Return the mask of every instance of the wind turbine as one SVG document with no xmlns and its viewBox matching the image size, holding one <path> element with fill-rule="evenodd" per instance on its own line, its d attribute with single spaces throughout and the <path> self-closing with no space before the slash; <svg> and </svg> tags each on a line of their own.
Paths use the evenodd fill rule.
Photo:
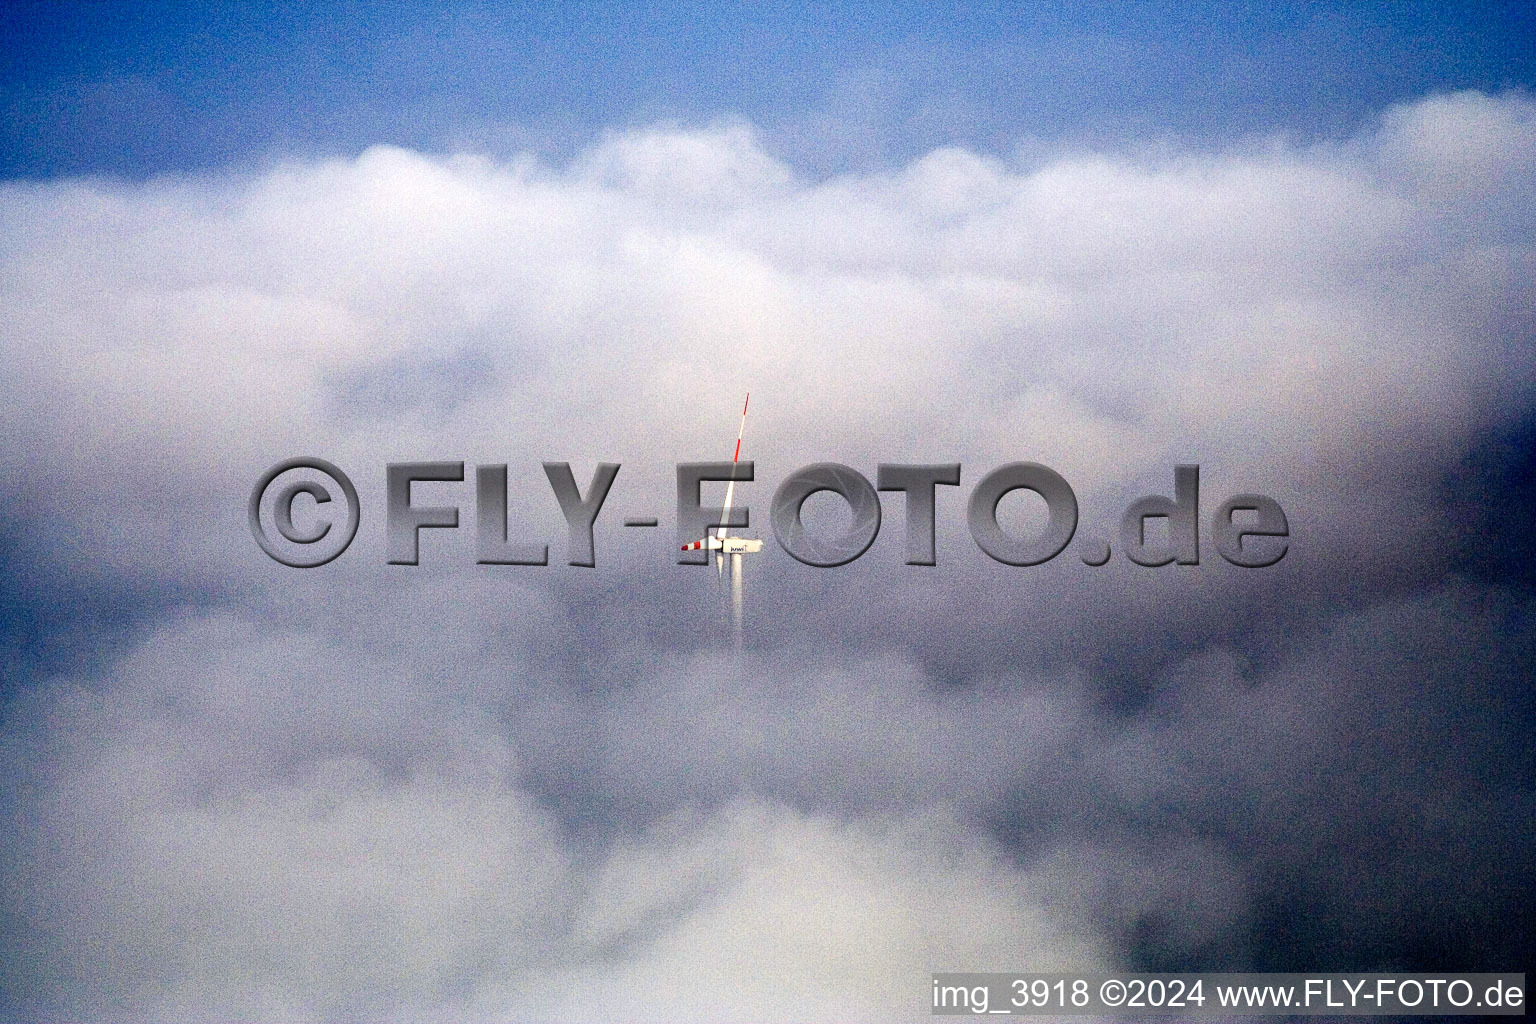
<svg viewBox="0 0 1536 1024">
<path fill-rule="evenodd" d="M 725 555 L 730 557 L 732 608 L 732 626 L 738 645 L 741 641 L 743 597 L 742 557 L 744 553 L 757 553 L 762 550 L 763 540 L 728 536 L 728 527 L 721 525 L 716 533 L 682 547 L 684 551 L 707 549 L 715 552 L 717 576 L 723 575 Z M 725 497 L 722 518 L 728 522 L 732 508 L 736 478 L 735 468 L 738 463 L 750 395 L 746 394 L 732 464 L 732 471 Z"/>
</svg>

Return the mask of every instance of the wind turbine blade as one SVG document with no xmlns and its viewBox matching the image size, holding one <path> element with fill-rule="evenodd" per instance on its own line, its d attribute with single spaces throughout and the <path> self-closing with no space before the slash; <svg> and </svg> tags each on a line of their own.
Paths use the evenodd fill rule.
<svg viewBox="0 0 1536 1024">
<path fill-rule="evenodd" d="M 738 552 L 732 552 L 731 559 L 732 623 L 733 632 L 737 647 L 740 648 L 742 640 L 743 581 L 742 579 L 743 567 L 742 554 Z"/>
<path fill-rule="evenodd" d="M 748 406 L 750 399 L 750 391 L 745 398 L 732 463 L 732 473 L 729 481 L 724 504 L 722 518 L 728 522 L 733 504 L 735 477 L 735 468 L 738 463 Z M 722 540 L 727 536 L 727 527 L 723 525 L 719 529 L 717 536 Z"/>
</svg>

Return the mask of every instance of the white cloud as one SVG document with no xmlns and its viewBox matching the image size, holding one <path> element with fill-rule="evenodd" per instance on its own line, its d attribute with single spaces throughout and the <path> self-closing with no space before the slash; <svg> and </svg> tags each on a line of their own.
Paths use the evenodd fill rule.
<svg viewBox="0 0 1536 1024">
<path fill-rule="evenodd" d="M 1492 431 L 1529 418 L 1534 104 L 1522 96 L 1455 95 L 1396 109 L 1362 138 L 1319 148 L 1061 156 L 1027 167 L 948 148 L 894 170 L 811 181 L 771 158 L 748 126 L 614 133 L 566 169 L 372 149 L 353 159 L 129 185 L 98 182 L 0 186 L 1 496 L 34 533 L 44 602 L 51 577 L 112 577 L 178 598 L 211 590 L 225 610 L 147 619 L 122 652 L 96 651 L 95 667 L 26 685 L 3 728 L 16 842 L 6 850 L 5 897 L 36 958 L 17 975 L 39 1016 L 590 1019 L 636 1007 L 678 1019 L 887 1019 L 919 1015 L 928 970 L 1113 964 L 1140 940 L 1173 957 L 1242 947 L 1272 878 L 1321 853 L 1271 829 L 1255 851 L 1230 807 L 1274 800 L 1357 847 L 1345 820 L 1319 809 L 1308 771 L 1349 782 L 1403 764 L 1422 768 L 1420 791 L 1464 799 L 1459 780 L 1417 746 L 1376 741 L 1355 765 L 1323 753 L 1352 741 L 1322 718 L 1364 721 L 1378 677 L 1346 670 L 1416 636 L 1437 680 L 1484 678 L 1446 652 L 1473 620 L 1472 650 L 1496 653 L 1511 627 L 1479 619 L 1477 596 L 1432 600 L 1327 632 L 1329 594 L 1396 608 L 1382 593 L 1444 575 L 1425 540 L 1447 532 L 1438 481 Z M 1200 460 L 1211 505 L 1233 490 L 1273 492 L 1293 515 L 1295 555 L 1269 576 L 1152 575 L 1060 565 L 1027 576 L 984 562 L 941 495 L 941 568 L 914 575 L 877 550 L 846 573 L 812 574 L 769 552 L 752 577 L 757 646 L 740 664 L 710 653 L 714 592 L 671 564 L 671 543 L 602 533 L 596 574 L 561 567 L 564 530 L 536 462 L 626 463 L 606 516 L 668 510 L 673 462 L 724 455 L 740 392 L 751 387 L 756 526 L 779 477 L 807 461 L 963 461 L 968 486 L 1000 461 L 1035 458 L 1067 474 L 1090 516 L 1169 480 L 1173 462 Z M 382 565 L 382 464 L 411 457 L 511 462 L 514 524 L 551 542 L 554 566 L 524 573 L 474 568 L 465 538 L 432 537 L 419 570 Z M 353 470 L 365 505 L 357 548 L 325 570 L 298 574 L 268 564 L 244 531 L 245 493 L 269 464 L 306 452 Z M 1148 692 L 1146 708 L 1105 708 L 1118 672 Z M 1360 784 L 1376 822 L 1407 821 L 1382 793 Z M 1251 640 L 1272 662 L 1255 670 L 1230 650 Z M 472 528 L 471 485 L 441 487 L 459 501 Z"/>
<path fill-rule="evenodd" d="M 162 633 L 114 669 L 106 692 L 62 680 L 29 695 L 24 715 L 34 727 L 8 757 L 7 773 L 37 794 L 37 826 L 12 850 L 8 870 L 16 910 L 69 990 L 54 1006 L 65 1013 L 174 1019 L 222 1016 L 294 1019 L 384 1018 L 591 1019 L 639 1007 L 677 1019 L 915 1019 L 929 969 L 973 964 L 1098 965 L 1105 955 L 1051 877 L 1026 870 L 937 806 L 840 820 L 746 798 L 711 812 L 681 808 L 649 827 L 589 845 L 570 833 L 518 785 L 518 767 L 495 721 L 389 683 L 387 670 L 321 644 L 241 637 L 237 622 L 194 621 Z"/>
<path fill-rule="evenodd" d="M 1488 275 L 1512 283 L 1529 258 L 1528 234 L 1491 220 L 1531 184 L 1529 101 L 1460 94 L 1393 111 L 1368 145 L 1302 151 L 1064 158 L 1023 172 L 959 150 L 939 150 L 896 172 L 805 182 L 766 156 L 748 128 L 615 134 L 568 171 L 372 148 L 353 161 L 290 166 L 249 178 L 168 179 L 145 185 L 8 186 L 5 192 L 7 359 L 26 373 L 12 382 L 7 427 L 18 437 L 69 436 L 73 476 L 123 449 L 175 449 L 218 468 L 305 440 L 376 458 L 380 436 L 395 450 L 420 445 L 619 446 L 645 422 L 650 456 L 715 441 L 699 425 L 720 420 L 747 384 L 763 393 L 758 453 L 788 456 L 822 439 L 862 449 L 891 434 L 972 449 L 1018 445 L 1008 410 L 1040 390 L 1097 412 L 1131 444 L 1182 445 L 1308 461 L 1316 449 L 1381 444 L 1384 431 L 1435 425 L 1471 402 L 1455 385 L 1487 386 L 1496 352 L 1478 331 Z M 456 407 L 370 406 L 363 431 L 336 382 L 359 370 L 424 367 L 470 350 L 485 355 L 485 378 Z M 1062 458 L 1080 447 L 1072 422 L 1044 420 L 1032 440 Z M 1419 185 L 1424 167 L 1457 183 L 1456 204 Z M 1140 469 L 1122 459 L 1110 478 Z M 1490 235 L 1518 242 L 1489 250 Z"/>
</svg>

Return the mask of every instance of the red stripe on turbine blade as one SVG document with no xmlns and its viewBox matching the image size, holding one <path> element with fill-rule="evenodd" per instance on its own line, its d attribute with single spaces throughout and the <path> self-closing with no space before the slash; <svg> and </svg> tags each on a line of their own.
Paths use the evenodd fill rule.
<svg viewBox="0 0 1536 1024">
<path fill-rule="evenodd" d="M 750 393 L 748 392 L 744 401 L 743 412 L 743 417 L 745 417 L 747 413 L 747 409 L 750 398 Z"/>
<path fill-rule="evenodd" d="M 733 463 L 739 461 L 739 452 L 741 443 L 741 439 L 739 437 L 736 447 L 735 453 L 733 456 Z"/>
</svg>

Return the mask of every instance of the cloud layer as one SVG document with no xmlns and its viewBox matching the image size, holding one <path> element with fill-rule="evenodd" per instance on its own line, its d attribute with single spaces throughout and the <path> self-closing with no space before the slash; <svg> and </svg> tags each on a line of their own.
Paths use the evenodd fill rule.
<svg viewBox="0 0 1536 1024">
<path fill-rule="evenodd" d="M 353 159 L 125 185 L 104 180 L 0 186 L 5 587 L 4 1010 L 10 1016 L 112 1019 L 897 1019 L 922 1016 L 927 971 L 1031 968 L 1507 969 L 1531 951 L 1531 578 L 1519 516 L 1531 491 L 1536 104 L 1468 92 L 1394 108 L 1366 135 L 1303 148 L 1260 139 L 1223 151 L 1064 152 L 1009 161 L 946 148 L 886 172 L 811 180 L 770 156 L 749 125 L 612 134 L 566 167 L 372 149 Z M 726 457 L 740 393 L 751 388 L 746 497 L 762 536 L 773 485 L 807 462 L 962 462 L 962 487 L 939 491 L 938 567 L 903 566 L 899 495 L 871 552 L 843 570 L 810 570 L 769 547 L 748 569 L 748 638 L 740 654 L 727 643 L 714 572 L 675 565 L 671 530 L 623 531 L 623 514 L 670 514 L 675 462 Z M 1074 548 L 1036 570 L 990 563 L 964 530 L 964 496 L 988 469 L 1020 458 L 1052 465 L 1077 489 L 1084 538 L 1109 538 L 1133 497 L 1171 491 L 1175 463 L 1202 465 L 1202 511 L 1243 490 L 1275 496 L 1292 523 L 1292 552 L 1272 570 L 1234 570 L 1203 541 L 1200 567 L 1083 566 Z M 472 484 L 419 486 L 417 500 L 460 504 L 462 530 L 424 535 L 420 567 L 384 564 L 383 464 L 409 458 L 509 463 L 511 530 L 552 546 L 549 568 L 474 566 Z M 351 551 L 321 570 L 285 570 L 259 553 L 243 522 L 247 490 L 271 463 L 311 452 L 347 468 L 362 494 L 363 526 Z M 537 463 L 624 464 L 598 526 L 596 570 L 564 566 L 565 528 Z M 1001 509 L 1014 529 L 1031 521 L 1023 502 Z"/>
</svg>

